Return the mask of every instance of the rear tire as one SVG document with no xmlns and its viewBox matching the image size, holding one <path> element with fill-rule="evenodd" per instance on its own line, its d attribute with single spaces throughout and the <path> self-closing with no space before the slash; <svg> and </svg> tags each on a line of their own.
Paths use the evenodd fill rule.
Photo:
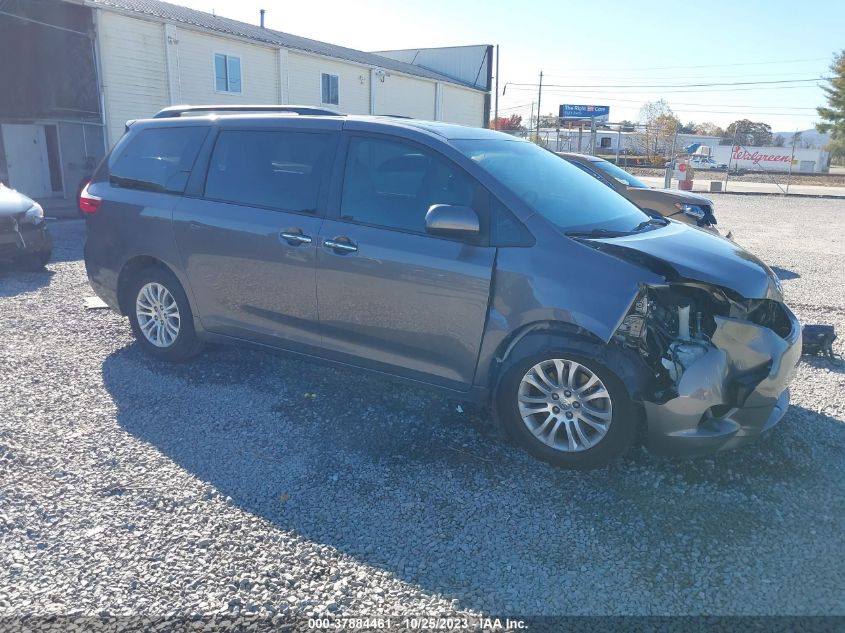
<svg viewBox="0 0 845 633">
<path fill-rule="evenodd" d="M 144 352 L 157 359 L 173 362 L 185 361 L 197 355 L 203 349 L 203 343 L 197 337 L 193 322 L 193 316 L 185 293 L 177 278 L 170 271 L 160 268 L 149 268 L 141 271 L 132 278 L 127 288 L 127 311 L 133 333 Z"/>
<path fill-rule="evenodd" d="M 632 402 L 624 385 L 614 373 L 599 361 L 560 345 L 514 360 L 505 368 L 496 396 L 500 420 L 507 434 L 534 457 L 559 467 L 584 470 L 602 467 L 621 455 L 633 443 L 637 428 L 637 420 Z"/>
</svg>

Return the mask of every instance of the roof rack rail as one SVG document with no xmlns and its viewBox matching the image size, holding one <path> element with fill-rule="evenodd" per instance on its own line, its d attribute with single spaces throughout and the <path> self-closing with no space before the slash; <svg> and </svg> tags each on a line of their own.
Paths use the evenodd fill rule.
<svg viewBox="0 0 845 633">
<path fill-rule="evenodd" d="M 271 105 L 263 104 L 261 105 L 179 105 L 164 108 L 157 113 L 152 118 L 174 118 L 193 113 L 235 113 L 239 112 L 264 113 L 280 112 L 304 115 L 343 116 L 338 112 L 319 107 L 295 105 Z"/>
</svg>

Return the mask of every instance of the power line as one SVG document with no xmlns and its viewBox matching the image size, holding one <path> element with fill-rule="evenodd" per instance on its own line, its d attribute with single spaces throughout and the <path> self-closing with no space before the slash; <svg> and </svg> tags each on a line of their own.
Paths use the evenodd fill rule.
<svg viewBox="0 0 845 633">
<path fill-rule="evenodd" d="M 747 73 L 726 75 L 722 73 L 690 76 L 689 74 L 657 77 L 661 80 L 688 80 L 693 79 L 697 80 L 735 78 L 739 78 L 754 79 L 768 77 L 784 77 L 797 75 L 806 76 L 807 70 L 802 71 L 769 73 L 755 73 L 751 74 Z M 579 74 L 566 74 L 556 75 L 552 74 L 547 76 L 559 79 L 581 80 L 587 78 L 586 75 L 591 79 L 608 80 L 622 80 L 631 79 L 631 74 L 619 75 L 600 75 L 589 69 L 585 69 Z"/>
<path fill-rule="evenodd" d="M 692 103 L 690 102 L 679 102 L 673 101 L 669 106 L 677 105 L 700 106 L 725 107 L 732 108 L 768 108 L 790 110 L 816 110 L 816 106 L 801 107 L 769 105 L 727 104 L 703 104 L 699 102 Z M 643 103 L 643 99 L 623 99 L 622 98 L 603 98 L 603 101 L 633 103 Z M 593 98 L 586 95 L 572 93 L 566 93 L 567 96 Z"/>
<path fill-rule="evenodd" d="M 757 62 L 746 62 L 698 65 L 657 66 L 649 67 L 629 67 L 625 68 L 616 66 L 617 67 L 595 68 L 591 70 L 640 70 L 647 71 L 673 69 L 706 68 L 716 68 L 761 65 L 814 62 L 817 61 L 830 61 L 830 58 L 807 58 L 803 59 L 783 60 L 776 60 Z"/>
<path fill-rule="evenodd" d="M 800 85 L 802 86 L 786 86 L 764 87 L 736 88 L 721 88 L 713 90 L 693 89 L 695 90 L 665 90 L 661 92 L 664 94 L 690 93 L 705 94 L 745 91 L 776 90 L 797 89 L 806 89 L 812 86 Z M 579 92 L 598 94 L 606 94 L 607 90 L 585 90 L 579 89 Z M 558 93 L 568 93 L 568 90 L 564 88 L 551 88 L 550 91 Z M 531 88 L 515 86 L 514 90 L 532 90 Z M 632 94 L 653 94 L 653 90 L 648 92 L 634 93 Z"/>
<path fill-rule="evenodd" d="M 504 108 L 499 107 L 499 111 L 502 112 L 530 107 L 534 104 L 530 103 L 520 105 L 516 106 L 512 106 Z"/>
<path fill-rule="evenodd" d="M 825 77 L 816 77 L 807 79 L 775 80 L 758 81 L 734 82 L 695 83 L 679 84 L 632 84 L 604 85 L 600 84 L 580 85 L 546 84 L 546 88 L 565 88 L 569 89 L 594 88 L 612 89 L 633 88 L 679 88 L 702 87 L 731 86 L 763 85 L 814 82 L 829 80 L 831 78 Z M 511 86 L 537 88 L 539 84 L 511 82 L 507 82 L 506 86 Z"/>
</svg>

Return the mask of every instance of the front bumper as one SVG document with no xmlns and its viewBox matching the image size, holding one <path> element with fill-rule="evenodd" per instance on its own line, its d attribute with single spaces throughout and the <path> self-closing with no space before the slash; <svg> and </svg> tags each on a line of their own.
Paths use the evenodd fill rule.
<svg viewBox="0 0 845 633">
<path fill-rule="evenodd" d="M 17 231 L 13 229 L 11 223 L 0 226 L 0 260 L 12 260 L 24 255 L 49 252 L 52 248 L 53 244 L 45 222 L 41 222 L 38 226 L 26 223 L 19 223 Z"/>
<path fill-rule="evenodd" d="M 661 403 L 644 402 L 647 424 L 647 445 L 654 453 L 676 456 L 700 455 L 737 447 L 768 430 L 781 420 L 789 405 L 789 384 L 794 377 L 801 352 L 801 325 L 793 313 L 783 305 L 790 322 L 790 333 L 783 338 L 770 329 L 747 321 L 717 317 L 717 328 L 712 338 L 713 348 L 686 370 L 678 385 L 678 396 Z"/>
</svg>

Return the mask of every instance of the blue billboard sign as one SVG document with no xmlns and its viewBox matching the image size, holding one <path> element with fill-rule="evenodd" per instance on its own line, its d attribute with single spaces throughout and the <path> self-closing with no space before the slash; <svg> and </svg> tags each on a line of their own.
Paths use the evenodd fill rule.
<svg viewBox="0 0 845 633">
<path fill-rule="evenodd" d="M 582 119 L 586 119 L 607 120 L 609 116 L 609 106 L 597 105 L 585 105 L 563 104 L 559 106 L 559 117 L 565 120 Z"/>
</svg>

